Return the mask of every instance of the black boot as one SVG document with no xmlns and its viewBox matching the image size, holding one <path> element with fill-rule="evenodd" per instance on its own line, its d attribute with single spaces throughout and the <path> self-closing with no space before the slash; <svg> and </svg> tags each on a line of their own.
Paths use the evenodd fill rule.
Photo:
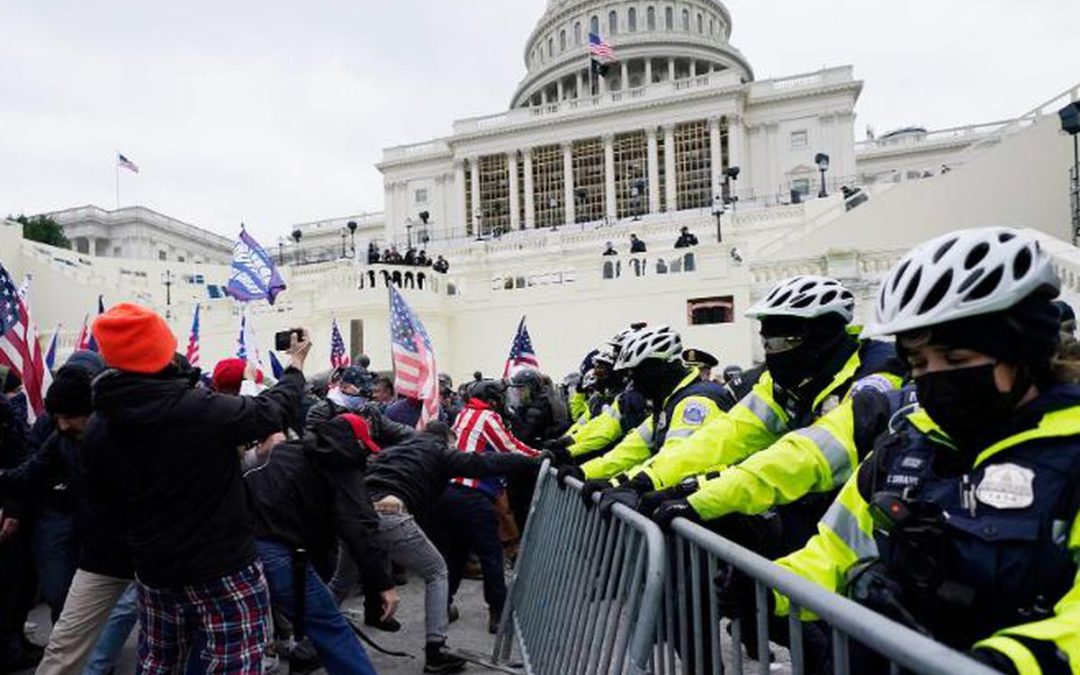
<svg viewBox="0 0 1080 675">
<path fill-rule="evenodd" d="M 493 635 L 497 634 L 500 626 L 502 610 L 489 610 L 488 632 Z"/>
<path fill-rule="evenodd" d="M 454 673 L 463 670 L 466 666 L 466 661 L 463 659 L 450 653 L 446 647 L 444 642 L 428 642 L 425 649 L 426 655 L 424 673 Z"/>
</svg>

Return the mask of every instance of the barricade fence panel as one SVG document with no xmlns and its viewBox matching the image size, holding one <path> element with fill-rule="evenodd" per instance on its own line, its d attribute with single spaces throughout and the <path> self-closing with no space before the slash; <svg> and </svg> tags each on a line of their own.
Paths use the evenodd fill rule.
<svg viewBox="0 0 1080 675">
<path fill-rule="evenodd" d="M 602 517 L 597 508 L 586 508 L 580 493 L 581 483 L 571 478 L 566 489 L 557 485 L 553 472 L 546 464 L 541 471 L 522 542 L 517 570 L 512 582 L 493 656 L 496 663 L 508 661 L 515 636 L 526 672 L 542 675 L 646 673 L 649 665 L 665 570 L 663 535 L 656 525 L 626 507 L 616 506 L 608 517 Z"/>
<path fill-rule="evenodd" d="M 781 568 L 770 561 L 694 523 L 678 518 L 666 538 L 655 524 L 625 506 L 617 505 L 607 517 L 583 504 L 580 482 L 570 478 L 565 489 L 557 484 L 554 470 L 545 464 L 540 473 L 494 651 L 494 662 L 507 663 L 516 639 L 526 672 L 541 675 L 649 673 L 660 675 L 712 675 L 779 672 L 802 673 L 915 673 L 919 675 L 993 675 L 994 671 L 940 643 Z M 747 599 L 736 609 L 718 596 L 718 578 L 728 578 L 737 570 L 748 577 Z M 772 616 L 769 602 L 774 590 L 790 598 L 791 610 L 787 618 Z M 820 618 L 808 624 L 799 619 L 804 608 Z"/>
</svg>

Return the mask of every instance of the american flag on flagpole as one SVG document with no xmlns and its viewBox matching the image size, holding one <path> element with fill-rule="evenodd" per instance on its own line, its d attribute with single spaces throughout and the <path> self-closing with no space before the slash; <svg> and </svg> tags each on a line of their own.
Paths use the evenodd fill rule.
<svg viewBox="0 0 1080 675">
<path fill-rule="evenodd" d="M 332 323 L 331 350 L 330 358 L 331 368 L 336 369 L 347 367 L 351 364 L 351 359 L 346 351 L 344 341 L 335 317 Z"/>
<path fill-rule="evenodd" d="M 438 418 L 439 404 L 438 372 L 430 338 L 422 323 L 409 307 L 395 287 L 390 286 L 390 324 L 392 351 L 395 374 L 395 390 L 401 395 L 422 401 L 421 415 L 417 427 L 423 429 L 428 422 Z"/>
<path fill-rule="evenodd" d="M 135 173 L 139 173 L 139 169 L 137 165 L 129 159 L 122 154 L 118 152 L 118 166 L 126 169 Z"/>
<path fill-rule="evenodd" d="M 591 57 L 602 64 L 610 63 L 617 60 L 614 53 L 612 46 L 597 33 L 589 33 L 589 53 Z"/>
<path fill-rule="evenodd" d="M 199 343 L 200 325 L 200 305 L 196 304 L 188 343 L 185 356 L 191 366 L 194 367 L 198 366 L 200 359 Z"/>
<path fill-rule="evenodd" d="M 525 317 L 522 317 L 507 360 L 504 369 L 503 378 L 507 379 L 511 377 L 519 370 L 523 368 L 539 369 L 539 363 L 525 323 Z"/>
<path fill-rule="evenodd" d="M 43 399 L 45 390 L 51 382 L 51 375 L 45 367 L 39 340 L 31 318 L 28 303 L 28 288 L 26 284 L 20 289 L 16 288 L 10 275 L 0 262 L 0 364 L 8 367 L 20 374 L 34 416 L 41 414 L 44 408 Z"/>
<path fill-rule="evenodd" d="M 97 353 L 99 350 L 97 343 L 89 327 L 88 315 L 85 315 L 83 324 L 78 337 L 75 348 L 78 351 L 91 351 Z M 104 314 L 104 309 L 103 296 L 99 294 L 98 301 L 98 315 Z"/>
</svg>

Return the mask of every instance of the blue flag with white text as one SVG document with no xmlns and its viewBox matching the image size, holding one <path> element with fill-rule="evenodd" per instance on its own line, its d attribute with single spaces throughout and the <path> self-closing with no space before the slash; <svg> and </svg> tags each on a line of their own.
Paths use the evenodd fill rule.
<svg viewBox="0 0 1080 675">
<path fill-rule="evenodd" d="M 243 229 L 235 246 L 232 271 L 226 290 L 229 295 L 239 301 L 244 302 L 265 299 L 272 305 L 280 292 L 287 287 L 268 253 Z"/>
</svg>

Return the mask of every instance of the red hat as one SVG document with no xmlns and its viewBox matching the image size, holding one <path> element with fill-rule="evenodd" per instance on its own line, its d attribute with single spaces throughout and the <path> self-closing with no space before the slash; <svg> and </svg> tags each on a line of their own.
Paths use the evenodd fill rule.
<svg viewBox="0 0 1080 675">
<path fill-rule="evenodd" d="M 238 358 L 230 358 L 219 361 L 214 368 L 212 378 L 212 387 L 216 392 L 234 395 L 239 395 L 246 367 L 246 361 Z"/>
<path fill-rule="evenodd" d="M 339 415 L 349 423 L 357 440 L 362 442 L 372 454 L 379 452 L 381 448 L 371 438 L 369 426 L 365 419 L 358 415 L 350 413 Z"/>
<path fill-rule="evenodd" d="M 168 325 L 163 318 L 151 310 L 131 303 L 120 303 L 97 317 L 92 326 L 92 333 L 99 346 L 101 354 L 108 366 L 124 371 L 146 374 L 157 373 L 170 364 L 176 351 L 177 341 Z"/>
</svg>

